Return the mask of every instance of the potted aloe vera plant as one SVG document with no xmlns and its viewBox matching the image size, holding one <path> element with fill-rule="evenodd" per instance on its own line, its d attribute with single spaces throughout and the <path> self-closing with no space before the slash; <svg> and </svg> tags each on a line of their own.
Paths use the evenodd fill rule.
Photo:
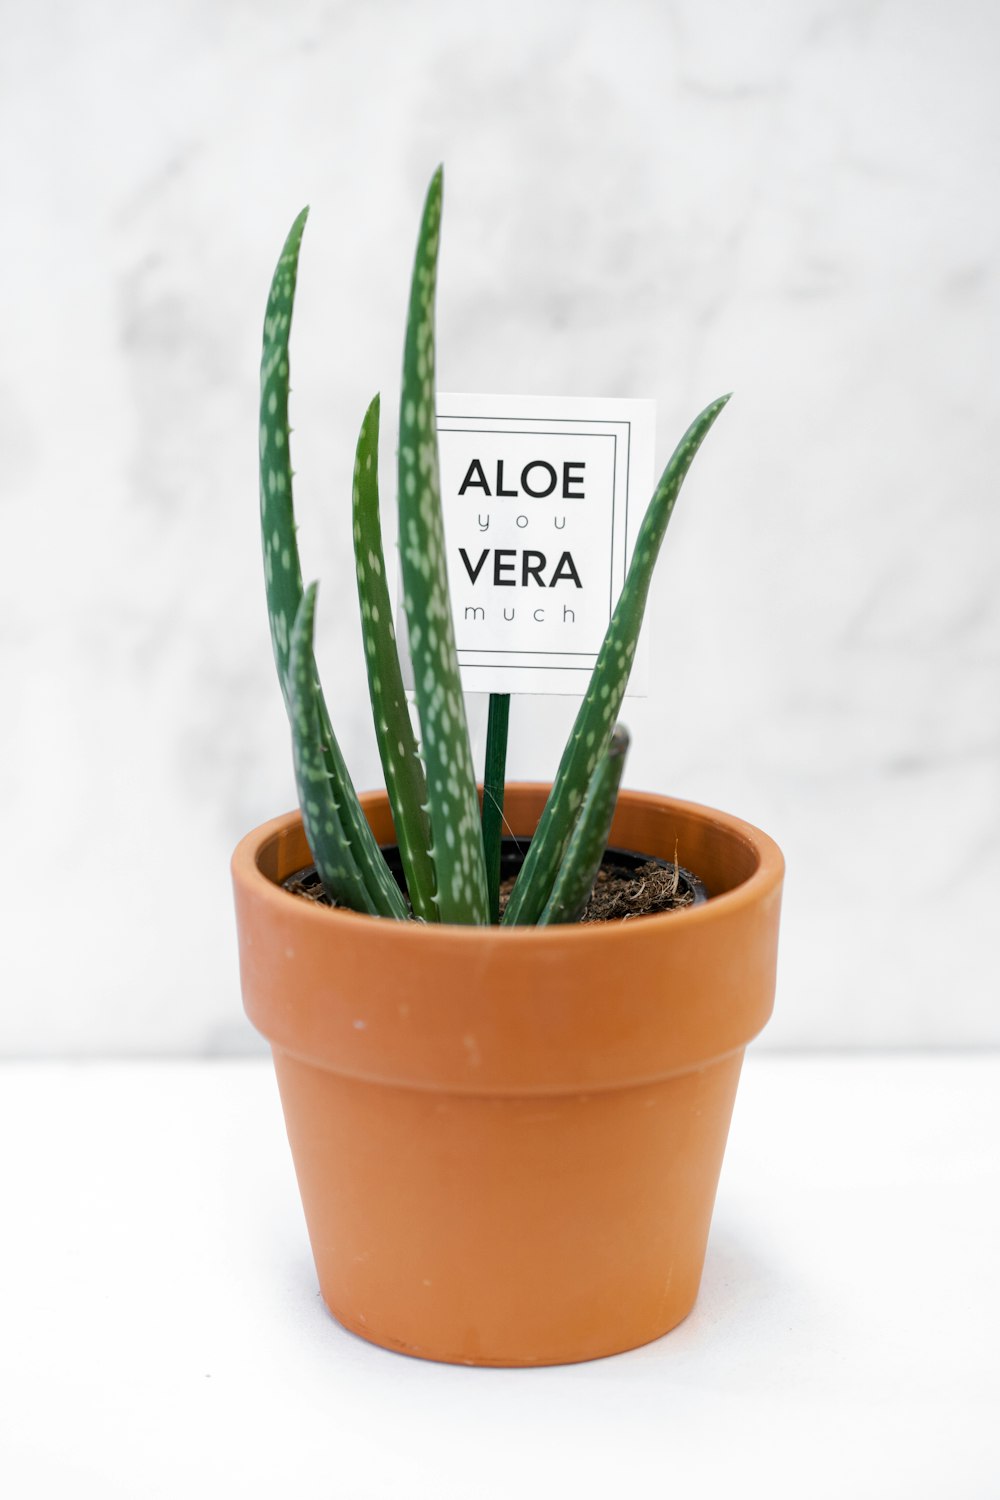
<svg viewBox="0 0 1000 1500">
<path fill-rule="evenodd" d="M 744 1048 L 767 1021 L 773 1001 L 782 857 L 770 838 L 735 817 L 658 795 L 619 791 L 626 737 L 617 724 L 655 563 L 684 475 L 727 398 L 711 403 L 682 436 L 649 502 L 622 591 L 552 786 L 503 786 L 504 705 L 491 714 L 487 758 L 493 768 L 482 807 L 471 752 L 449 600 L 436 436 L 434 311 L 443 177 L 432 179 L 420 226 L 405 342 L 398 455 L 400 567 L 420 740 L 413 729 L 397 652 L 379 520 L 377 397 L 362 422 L 354 469 L 353 538 L 369 686 L 387 789 L 358 798 L 336 741 L 313 654 L 316 584 L 303 588 L 294 524 L 288 419 L 289 337 L 305 212 L 294 223 L 275 272 L 266 313 L 261 373 L 260 506 L 271 641 L 291 728 L 300 810 L 258 828 L 238 845 L 233 862 L 244 1001 L 249 1018 L 269 1040 L 323 1299 L 341 1323 L 375 1343 L 423 1357 L 470 1364 L 531 1365 L 583 1360 L 637 1346 L 671 1329 L 693 1306 Z M 628 922 L 579 922 L 610 833 L 617 844 L 693 869 L 710 894 L 701 904 Z M 501 918 L 498 885 L 501 804 L 504 822 L 528 847 Z M 289 892 L 284 882 L 312 863 L 335 909 Z M 399 881 L 382 850 L 398 847 Z"/>
</svg>

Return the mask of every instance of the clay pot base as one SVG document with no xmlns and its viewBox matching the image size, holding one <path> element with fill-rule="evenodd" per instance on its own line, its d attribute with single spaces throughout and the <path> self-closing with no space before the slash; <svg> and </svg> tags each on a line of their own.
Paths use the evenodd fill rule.
<svg viewBox="0 0 1000 1500">
<path fill-rule="evenodd" d="M 381 1086 L 332 1074 L 275 1048 L 274 1062 L 323 1300 L 349 1331 L 397 1352 L 441 1363 L 518 1367 L 577 1363 L 638 1347 L 662 1336 L 690 1312 L 699 1287 L 718 1173 L 740 1070 L 740 1052 L 678 1077 L 623 1088 L 549 1095 L 483 1095 Z"/>
<path fill-rule="evenodd" d="M 484 1357 L 473 1358 L 428 1351 L 411 1346 L 375 1331 L 367 1324 L 352 1319 L 329 1303 L 324 1296 L 324 1306 L 333 1319 L 348 1332 L 375 1346 L 409 1358 L 470 1368 L 550 1368 L 562 1365 L 588 1363 L 626 1353 L 656 1342 L 681 1324 L 694 1311 L 695 1297 L 688 1308 L 652 1335 L 604 1349 L 596 1353 L 558 1358 L 518 1359 L 511 1358 L 495 1359 Z"/>
</svg>

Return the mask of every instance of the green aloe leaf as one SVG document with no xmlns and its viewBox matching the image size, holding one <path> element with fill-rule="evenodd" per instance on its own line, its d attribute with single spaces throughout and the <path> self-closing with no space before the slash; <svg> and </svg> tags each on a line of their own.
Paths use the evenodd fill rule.
<svg viewBox="0 0 1000 1500">
<path fill-rule="evenodd" d="M 438 917 L 443 922 L 486 925 L 489 916 L 478 798 L 456 650 L 447 576 L 435 412 L 435 356 L 434 323 L 436 278 L 444 176 L 440 168 L 430 183 L 422 217 L 411 288 L 402 377 L 399 455 L 399 536 L 403 592 L 427 786 Z"/>
<path fill-rule="evenodd" d="M 424 771 L 418 753 L 401 674 L 385 568 L 379 508 L 378 457 L 380 403 L 377 394 L 368 409 L 359 433 L 353 483 L 353 530 L 356 568 L 366 662 L 375 729 L 402 862 L 414 915 L 426 921 L 436 921 L 434 868 L 429 851 L 430 831 L 426 810 L 427 792 Z"/>
<path fill-rule="evenodd" d="M 303 596 L 291 630 L 287 681 L 295 774 L 303 820 L 311 852 L 326 891 L 335 901 L 356 911 L 377 915 L 375 906 L 353 856 L 323 752 L 313 646 L 317 586 L 313 582 Z"/>
<path fill-rule="evenodd" d="M 291 629 L 302 597 L 302 577 L 295 535 L 288 416 L 289 386 L 289 338 L 301 242 L 309 210 L 304 208 L 294 222 L 273 275 L 265 318 L 260 378 L 260 517 L 267 600 L 273 651 L 281 689 L 287 705 Z"/>
<path fill-rule="evenodd" d="M 711 403 L 692 423 L 675 450 L 657 486 L 642 523 L 625 583 L 612 617 L 541 818 L 502 921 L 506 924 L 530 925 L 537 922 L 551 894 L 554 881 L 590 780 L 618 715 L 632 665 L 654 567 L 680 488 L 700 445 L 728 400 L 728 394 Z"/>
<path fill-rule="evenodd" d="M 288 410 L 289 386 L 289 341 L 300 250 L 308 209 L 298 215 L 289 233 L 273 277 L 265 316 L 260 381 L 260 514 L 266 590 L 273 652 L 286 708 L 291 716 L 289 672 L 291 632 L 302 598 L 302 580 L 294 517 Z M 402 918 L 408 915 L 406 904 L 384 860 L 366 820 L 331 725 L 325 702 L 317 681 L 316 704 L 325 766 L 352 855 L 378 913 Z"/>
<path fill-rule="evenodd" d="M 605 753 L 600 759 L 592 775 L 588 791 L 568 844 L 565 856 L 556 876 L 550 896 L 538 920 L 539 926 L 578 921 L 587 904 L 606 849 L 629 744 L 629 735 L 624 726 L 617 724 Z"/>
</svg>

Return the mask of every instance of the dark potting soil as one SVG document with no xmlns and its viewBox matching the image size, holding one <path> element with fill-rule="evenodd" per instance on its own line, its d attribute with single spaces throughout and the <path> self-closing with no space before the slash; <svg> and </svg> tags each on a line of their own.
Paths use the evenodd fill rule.
<svg viewBox="0 0 1000 1500">
<path fill-rule="evenodd" d="M 582 923 L 624 920 L 683 908 L 694 903 L 694 895 L 683 883 L 675 866 L 650 861 L 633 870 L 610 863 L 599 870 L 589 901 L 580 919 Z M 512 878 L 501 891 L 501 911 L 514 884 Z"/>
<path fill-rule="evenodd" d="M 675 865 L 652 860 L 643 863 L 621 864 L 610 851 L 597 876 L 589 902 L 580 920 L 584 923 L 627 920 L 683 908 L 696 903 L 696 891 L 690 873 L 681 870 Z M 328 896 L 314 867 L 308 867 L 289 876 L 283 883 L 285 889 L 308 900 L 332 907 L 339 905 Z M 500 883 L 500 908 L 502 914 L 513 887 L 517 874 L 511 874 Z"/>
</svg>

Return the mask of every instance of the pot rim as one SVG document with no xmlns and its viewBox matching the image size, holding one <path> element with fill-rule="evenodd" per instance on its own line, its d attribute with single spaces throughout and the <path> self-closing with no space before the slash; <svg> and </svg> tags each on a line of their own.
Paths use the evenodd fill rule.
<svg viewBox="0 0 1000 1500">
<path fill-rule="evenodd" d="M 504 928 L 410 922 L 372 917 L 301 900 L 277 884 L 306 846 L 298 812 L 271 820 L 242 839 L 233 858 L 244 1006 L 250 1020 L 275 1049 L 321 1069 L 365 1082 L 459 1094 L 518 1096 L 626 1087 L 695 1070 L 743 1048 L 765 1026 L 773 1005 L 783 859 L 776 844 L 753 826 L 724 813 L 652 794 L 624 792 L 611 838 L 636 831 L 653 854 L 679 834 L 695 870 L 702 852 L 716 864 L 702 873 L 731 886 L 702 905 L 624 922 Z M 541 783 L 510 784 L 510 814 L 514 827 L 534 826 L 549 788 Z M 360 799 L 379 837 L 391 828 L 387 795 L 382 791 Z"/>
<path fill-rule="evenodd" d="M 447 934 L 449 942 L 478 944 L 486 934 L 510 944 L 564 943 L 569 932 L 582 942 L 628 943 L 635 931 L 636 921 L 543 926 L 479 926 L 450 923 L 428 923 L 377 917 L 307 901 L 290 893 L 264 873 L 260 866 L 266 851 L 303 820 L 297 808 L 259 825 L 240 840 L 231 859 L 233 880 L 254 890 L 255 897 L 269 904 L 295 901 L 298 907 L 297 920 L 308 923 L 344 923 L 362 929 L 374 921 L 393 934 L 392 941 L 412 941 L 415 933 Z M 653 926 L 705 923 L 759 902 L 782 884 L 785 866 L 780 848 L 767 834 L 747 821 L 702 804 L 660 794 L 622 789 L 619 797 L 635 806 L 676 810 L 710 823 L 751 850 L 756 867 L 742 882 L 698 905 L 641 917 L 642 929 L 651 930 Z M 510 782 L 507 789 L 527 795 L 547 795 L 550 782 Z M 362 809 L 388 798 L 384 789 L 361 794 Z"/>
</svg>

